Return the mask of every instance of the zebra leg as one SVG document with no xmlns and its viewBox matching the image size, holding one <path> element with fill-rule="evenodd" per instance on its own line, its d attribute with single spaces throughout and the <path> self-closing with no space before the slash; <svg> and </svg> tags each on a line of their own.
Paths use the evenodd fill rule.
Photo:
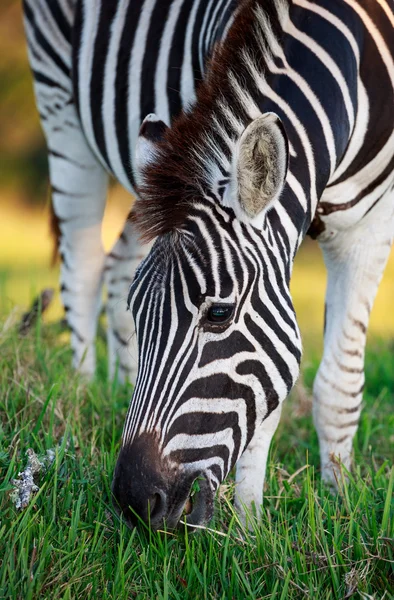
<svg viewBox="0 0 394 600">
<path fill-rule="evenodd" d="M 324 341 L 324 354 L 314 384 L 314 397 L 313 416 L 319 439 L 321 462 L 322 478 L 335 488 L 337 484 L 341 461 L 348 470 L 351 465 L 352 440 L 357 430 L 361 409 L 364 380 L 364 357 L 367 327 L 372 306 L 390 251 L 393 235 L 392 208 L 382 201 L 381 209 L 363 223 L 357 229 L 340 232 L 331 240 L 321 244 L 328 273 L 328 282 L 326 296 L 326 315 Z"/>
<path fill-rule="evenodd" d="M 105 206 L 107 186 L 107 175 L 91 154 L 79 125 L 74 106 L 70 104 L 56 113 L 56 126 L 50 129 L 45 125 L 50 156 L 49 164 L 53 206 L 60 228 L 59 252 L 62 260 L 61 269 L 61 293 L 68 324 L 71 330 L 71 344 L 73 351 L 73 366 L 89 377 L 95 373 L 95 339 L 97 322 L 101 306 L 102 279 L 105 256 L 101 238 L 101 224 Z M 60 127 L 59 135 L 56 131 Z"/>
<path fill-rule="evenodd" d="M 108 329 L 107 333 L 109 356 L 109 369 L 110 377 L 113 378 L 118 370 L 120 381 L 128 380 L 134 384 L 136 379 L 137 371 L 137 350 L 132 315 L 127 310 L 127 300 L 128 290 L 131 284 L 136 270 L 139 264 L 148 253 L 151 245 L 140 245 L 129 221 L 126 221 L 124 228 L 113 248 L 106 258 L 105 269 L 105 280 L 108 292 L 107 305 Z"/>
<path fill-rule="evenodd" d="M 61 273 L 61 292 L 68 323 L 71 329 L 71 344 L 74 352 L 73 365 L 87 375 L 93 375 L 95 367 L 94 341 L 97 319 L 100 307 L 102 274 L 104 263 L 104 253 L 101 240 L 101 223 L 104 211 L 107 187 L 107 175 L 92 153 L 83 134 L 73 99 L 74 93 L 71 76 L 72 63 L 71 32 L 74 15 L 73 4 L 64 0 L 54 0 L 51 11 L 45 2 L 24 1 L 25 24 L 30 63 L 34 76 L 34 84 L 37 104 L 48 147 L 50 179 L 54 212 L 60 231 L 59 249 L 62 260 Z"/>
<path fill-rule="evenodd" d="M 281 405 L 279 405 L 257 428 L 253 437 L 237 464 L 236 473 L 235 506 L 242 522 L 245 523 L 247 519 L 247 512 L 253 514 L 253 510 L 257 511 L 257 518 L 260 519 L 262 514 L 260 507 L 263 501 L 263 489 L 265 478 L 266 468 L 269 450 L 272 438 L 276 430 L 280 420 L 281 410 Z"/>
</svg>

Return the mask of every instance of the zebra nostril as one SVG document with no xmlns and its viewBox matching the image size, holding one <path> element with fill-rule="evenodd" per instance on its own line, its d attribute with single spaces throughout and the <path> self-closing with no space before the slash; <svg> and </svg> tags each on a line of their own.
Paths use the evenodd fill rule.
<svg viewBox="0 0 394 600">
<path fill-rule="evenodd" d="M 163 491 L 159 491 L 153 495 L 149 502 L 149 506 L 148 513 L 149 511 L 150 520 L 156 522 L 160 520 L 165 513 L 166 509 L 166 496 Z"/>
<path fill-rule="evenodd" d="M 186 519 L 187 525 L 192 526 L 207 522 L 212 517 L 214 493 L 206 476 L 201 476 L 201 475 L 194 480 L 188 497 L 183 507 L 183 512 L 184 518 L 182 521 L 183 525 Z"/>
<path fill-rule="evenodd" d="M 194 507 L 198 500 L 198 495 L 200 492 L 200 487 L 199 482 L 201 478 L 200 476 L 193 481 L 190 491 L 189 495 L 184 506 L 183 513 L 184 515 L 188 515 L 192 513 Z"/>
<path fill-rule="evenodd" d="M 187 515 L 191 514 L 193 507 L 193 500 L 192 496 L 189 496 L 184 506 L 183 514 L 186 515 Z"/>
</svg>

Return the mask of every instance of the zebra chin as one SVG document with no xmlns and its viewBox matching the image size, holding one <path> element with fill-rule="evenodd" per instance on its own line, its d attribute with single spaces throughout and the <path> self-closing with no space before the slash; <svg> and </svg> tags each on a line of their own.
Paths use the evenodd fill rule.
<svg viewBox="0 0 394 600">
<path fill-rule="evenodd" d="M 144 434 L 129 445 L 122 447 L 116 464 L 112 487 L 113 502 L 116 512 L 122 517 L 129 528 L 145 524 L 153 530 L 192 527 L 206 524 L 213 517 L 214 497 L 214 490 L 207 476 L 200 471 L 185 469 L 181 466 L 175 467 L 161 457 L 156 444 L 150 435 Z"/>
</svg>

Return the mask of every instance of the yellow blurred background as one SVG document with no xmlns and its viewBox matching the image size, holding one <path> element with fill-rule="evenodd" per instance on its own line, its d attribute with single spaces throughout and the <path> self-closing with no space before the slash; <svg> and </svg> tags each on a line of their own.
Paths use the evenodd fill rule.
<svg viewBox="0 0 394 600">
<path fill-rule="evenodd" d="M 48 183 L 45 146 L 35 106 L 31 78 L 28 66 L 22 21 L 21 6 L 19 0 L 1 0 L 0 11 L 0 284 L 0 313 L 2 320 L 12 313 L 17 314 L 26 309 L 34 296 L 46 287 L 58 288 L 58 268 L 50 268 L 52 244 L 49 234 L 48 203 Z M 300 251 L 296 261 L 292 283 L 293 296 L 305 345 L 318 352 L 322 345 L 322 334 L 326 277 L 320 250 L 316 243 L 307 239 Z M 394 337 L 394 253 L 393 251 L 373 309 L 370 326 L 370 336 Z M 103 229 L 103 237 L 106 248 L 110 247 L 120 231 L 130 207 L 131 197 L 117 185 L 111 187 Z M 48 320 L 56 319 L 63 314 L 58 293 L 46 316 Z"/>
</svg>

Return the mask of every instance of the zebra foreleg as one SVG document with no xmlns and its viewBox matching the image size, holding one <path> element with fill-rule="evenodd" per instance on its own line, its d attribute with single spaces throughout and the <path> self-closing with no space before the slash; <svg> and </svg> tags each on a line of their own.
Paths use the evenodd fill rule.
<svg viewBox="0 0 394 600">
<path fill-rule="evenodd" d="M 263 501 L 263 489 L 265 478 L 268 455 L 272 438 L 276 430 L 280 420 L 281 410 L 280 404 L 257 428 L 253 437 L 237 464 L 236 475 L 235 502 L 235 506 L 240 517 L 242 523 L 246 523 L 249 516 L 256 512 L 257 519 L 261 519 L 262 515 L 260 508 Z"/>
<path fill-rule="evenodd" d="M 350 470 L 353 438 L 357 430 L 361 410 L 364 381 L 364 357 L 367 328 L 371 309 L 390 251 L 393 235 L 392 209 L 388 203 L 356 229 L 339 232 L 332 240 L 321 244 L 328 273 L 328 282 L 326 296 L 326 318 L 324 340 L 324 354 L 314 384 L 314 399 L 313 416 L 319 439 L 321 461 L 322 479 L 336 488 L 340 474 L 340 463 Z"/>
<path fill-rule="evenodd" d="M 134 385 L 136 379 L 138 362 L 137 361 L 137 350 L 132 315 L 127 310 L 127 302 L 128 290 L 132 282 L 136 269 L 150 249 L 150 245 L 141 245 L 132 229 L 131 224 L 127 221 L 120 236 L 106 259 L 105 268 L 105 278 L 108 294 L 107 305 L 108 327 L 107 333 L 109 356 L 109 369 L 110 377 L 114 377 L 117 371 L 120 381 L 130 380 Z"/>
<path fill-rule="evenodd" d="M 59 248 L 62 260 L 61 275 L 61 292 L 68 323 L 71 329 L 71 343 L 73 350 L 73 365 L 87 375 L 93 375 L 95 367 L 94 342 L 97 318 L 100 306 L 102 273 L 104 262 L 104 253 L 101 241 L 101 225 L 107 192 L 107 175 L 92 153 L 81 127 L 74 102 L 74 92 L 72 78 L 72 25 L 74 17 L 74 2 L 53 1 L 51 10 L 45 3 L 24 0 L 25 24 L 30 62 L 34 77 L 34 84 L 37 104 L 48 147 L 50 178 L 54 211 L 57 218 L 60 231 Z"/>
<path fill-rule="evenodd" d="M 63 135 L 58 135 L 56 130 L 47 132 L 48 145 L 50 149 L 50 174 L 54 212 L 59 222 L 60 232 L 59 249 L 62 261 L 61 270 L 61 294 L 68 324 L 71 330 L 71 344 L 73 351 L 73 366 L 86 376 L 93 376 L 95 369 L 95 339 L 98 316 L 100 311 L 103 271 L 105 256 L 101 238 L 101 224 L 105 207 L 107 184 L 107 175 L 92 155 L 79 128 L 79 122 L 72 104 L 64 108 L 64 114 L 57 116 L 57 128 L 60 124 Z M 68 130 L 67 125 L 72 123 L 73 127 Z"/>
</svg>

